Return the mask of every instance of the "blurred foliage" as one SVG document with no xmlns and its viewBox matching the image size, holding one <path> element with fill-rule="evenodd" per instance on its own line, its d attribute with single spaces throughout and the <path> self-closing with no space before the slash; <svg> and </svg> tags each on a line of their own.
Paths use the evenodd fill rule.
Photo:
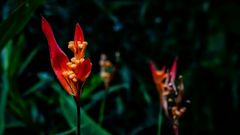
<svg viewBox="0 0 240 135">
<path fill-rule="evenodd" d="M 163 65 L 170 66 L 174 58 L 178 56 L 178 75 L 183 75 L 185 88 L 184 96 L 191 101 L 185 114 L 180 120 L 180 135 L 224 134 L 239 133 L 236 123 L 239 119 L 240 107 L 239 103 L 240 65 L 240 24 L 240 3 L 236 1 L 196 0 L 195 1 L 179 0 L 158 1 L 154 0 L 125 1 L 119 0 L 84 0 L 78 1 L 70 0 L 66 1 L 60 0 L 0 0 L 0 72 L 1 77 L 0 88 L 0 134 L 12 135 L 17 133 L 26 134 L 56 134 L 60 135 L 75 134 L 75 112 L 72 97 L 63 90 L 58 83 L 51 68 L 47 43 L 40 26 L 41 16 L 45 17 L 52 25 L 56 40 L 67 55 L 71 55 L 71 51 L 67 50 L 67 44 L 73 37 L 75 23 L 79 22 L 85 34 L 85 39 L 89 44 L 87 48 L 87 55 L 93 63 L 93 69 L 91 75 L 85 83 L 81 99 L 82 110 L 81 115 L 81 133 L 89 135 L 106 135 L 110 134 L 117 135 L 153 135 L 157 134 L 159 103 L 157 92 L 154 85 L 149 67 L 149 60 L 153 60 L 160 69 Z M 104 86 L 99 76 L 99 61 L 101 53 L 105 53 L 111 61 L 116 63 L 114 53 L 120 51 L 119 68 L 111 83 L 106 101 L 104 120 L 102 127 L 98 123 L 100 104 L 104 94 Z M 161 134 L 173 134 L 169 122 L 164 117 Z"/>
</svg>

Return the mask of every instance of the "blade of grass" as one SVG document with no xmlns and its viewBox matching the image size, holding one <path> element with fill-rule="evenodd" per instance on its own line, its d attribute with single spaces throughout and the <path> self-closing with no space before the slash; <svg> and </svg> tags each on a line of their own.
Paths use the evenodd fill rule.
<svg viewBox="0 0 240 135">
<path fill-rule="evenodd" d="M 39 47 L 36 47 L 28 56 L 26 59 L 26 60 L 23 61 L 19 70 L 18 75 L 20 75 L 26 68 L 33 59 L 34 57 L 37 53 L 39 49 Z"/>
<path fill-rule="evenodd" d="M 9 75 L 12 76 L 16 73 L 21 65 L 21 60 L 23 48 L 25 44 L 25 39 L 24 35 L 19 35 L 21 36 L 17 36 L 16 41 L 14 37 L 13 44 L 14 46 L 13 47 L 10 51 L 12 52 L 10 53 L 15 55 L 11 55 L 10 58 L 9 63 L 10 61 L 12 66 L 10 66 L 8 70 L 9 70 Z"/>
</svg>

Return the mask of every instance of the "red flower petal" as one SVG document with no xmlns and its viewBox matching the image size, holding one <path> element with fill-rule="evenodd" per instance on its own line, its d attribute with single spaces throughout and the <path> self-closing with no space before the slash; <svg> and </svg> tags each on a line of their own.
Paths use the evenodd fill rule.
<svg viewBox="0 0 240 135">
<path fill-rule="evenodd" d="M 83 32 L 79 24 L 80 23 L 77 23 L 75 29 L 74 41 L 75 43 L 75 48 L 78 48 L 77 40 L 78 41 L 84 42 L 82 41 L 84 41 L 84 37 Z M 75 49 L 77 50 L 79 49 Z"/>
<path fill-rule="evenodd" d="M 46 37 L 48 42 L 50 54 L 50 58 L 52 69 L 53 67 L 54 72 L 57 77 L 59 81 L 63 87 L 68 93 L 72 95 L 72 90 L 70 86 L 65 79 L 63 75 L 62 76 L 63 71 L 65 71 L 69 69 L 67 65 L 65 64 L 69 61 L 66 55 L 59 47 L 56 41 L 50 25 L 44 17 L 42 17 L 42 30 Z"/>
<path fill-rule="evenodd" d="M 92 64 L 89 58 L 86 59 L 80 64 L 76 67 L 77 71 L 76 69 L 76 72 L 75 72 L 78 79 L 84 82 L 90 74 L 91 72 Z"/>
</svg>

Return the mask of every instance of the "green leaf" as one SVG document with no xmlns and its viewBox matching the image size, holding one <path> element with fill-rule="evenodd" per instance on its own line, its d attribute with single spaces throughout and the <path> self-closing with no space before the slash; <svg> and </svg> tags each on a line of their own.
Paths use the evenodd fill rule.
<svg viewBox="0 0 240 135">
<path fill-rule="evenodd" d="M 23 96 L 26 96 L 39 90 L 53 80 L 53 77 L 49 74 L 46 72 L 41 72 L 37 74 L 37 75 L 39 79 L 39 81 L 37 82 L 24 92 Z"/>
<path fill-rule="evenodd" d="M 83 127 L 82 125 L 82 129 L 83 135 L 112 135 L 104 129 L 99 126 L 94 120 L 89 117 L 83 109 L 81 111 L 81 118 L 82 122 L 81 120 Z"/>
<path fill-rule="evenodd" d="M 1 109 L 0 114 L 0 134 L 2 135 L 4 133 L 5 125 L 5 109 L 7 101 L 7 98 L 9 86 L 9 81 L 8 76 L 6 72 L 4 72 L 2 76 L 1 75 L 3 81 L 2 83 L 2 87 L 0 91 L 0 111 Z"/>
<path fill-rule="evenodd" d="M 0 92 L 0 111 L 1 109 L 0 114 L 0 134 L 2 134 L 4 133 L 5 125 L 5 110 L 7 101 L 7 97 L 10 84 L 9 80 L 8 71 L 9 63 L 10 53 L 12 42 L 8 42 L 7 46 L 2 50 L 1 55 L 1 63 L 3 66 L 3 70 L 4 70 L 2 75 L 1 76 L 2 80 L 1 87 L 2 85 Z"/>
<path fill-rule="evenodd" d="M 103 83 L 103 82 L 100 76 L 97 74 L 98 75 L 93 75 L 89 78 L 90 80 L 88 81 L 87 79 L 86 85 L 85 83 L 84 88 L 81 96 L 81 100 L 85 100 L 85 99 L 90 97 L 92 92 L 101 84 Z"/>
<path fill-rule="evenodd" d="M 10 57 L 9 61 L 11 66 L 9 66 L 9 70 L 8 68 L 10 76 L 12 76 L 16 74 L 16 70 L 17 72 L 20 66 L 21 68 L 21 57 L 22 57 L 21 55 L 23 54 L 23 50 L 25 43 L 25 39 L 24 35 L 21 35 L 17 37 L 16 42 L 14 39 L 13 42 L 10 52 L 11 54 L 15 54 L 14 55 L 10 55 Z"/>
<path fill-rule="evenodd" d="M 75 128 L 77 123 L 76 119 L 77 113 L 76 115 L 76 110 L 77 112 L 76 107 L 72 96 L 68 95 L 65 91 L 63 92 L 59 91 L 60 97 L 59 96 L 60 107 L 63 114 L 63 115 L 71 128 Z"/>
<path fill-rule="evenodd" d="M 37 53 L 39 49 L 39 47 L 36 47 L 28 56 L 26 59 L 26 60 L 23 61 L 19 70 L 18 75 L 20 75 L 26 68 L 33 59 L 34 57 Z"/>
<path fill-rule="evenodd" d="M 152 103 L 149 93 L 148 94 L 146 83 L 145 85 L 144 81 L 141 76 L 140 76 L 136 74 L 137 81 L 138 81 L 140 85 L 139 88 L 143 95 L 144 101 L 145 99 L 146 103 L 151 104 Z"/>
<path fill-rule="evenodd" d="M 4 72 L 8 72 L 9 63 L 11 54 L 12 46 L 12 40 L 10 40 L 6 45 L 1 52 L 1 63 L 3 71 Z"/>
<path fill-rule="evenodd" d="M 25 0 L 14 10 L 13 11 L 9 17 L 0 24 L 0 45 L 0 50 L 5 46 L 7 42 L 11 39 L 17 34 L 21 31 L 23 30 L 23 29 L 31 18 L 34 12 L 45 0 L 41 0 L 33 1 Z"/>
</svg>

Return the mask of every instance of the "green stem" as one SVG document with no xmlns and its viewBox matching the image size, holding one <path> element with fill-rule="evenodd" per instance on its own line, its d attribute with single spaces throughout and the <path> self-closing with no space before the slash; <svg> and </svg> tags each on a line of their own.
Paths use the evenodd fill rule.
<svg viewBox="0 0 240 135">
<path fill-rule="evenodd" d="M 80 135 L 80 120 L 81 122 L 80 117 L 80 108 L 81 110 L 80 105 L 80 94 L 76 94 L 78 95 L 74 96 L 75 104 L 76 102 L 77 114 L 77 130 L 76 135 Z"/>
<path fill-rule="evenodd" d="M 157 127 L 158 131 L 157 129 L 157 135 L 160 135 L 161 133 L 162 119 L 162 109 L 160 107 L 158 118 L 158 129 Z"/>
<path fill-rule="evenodd" d="M 105 106 L 106 104 L 106 99 L 108 92 L 108 88 L 106 88 L 105 91 L 103 99 L 101 103 L 101 105 L 99 117 L 99 124 L 102 125 L 104 117 Z"/>
</svg>

